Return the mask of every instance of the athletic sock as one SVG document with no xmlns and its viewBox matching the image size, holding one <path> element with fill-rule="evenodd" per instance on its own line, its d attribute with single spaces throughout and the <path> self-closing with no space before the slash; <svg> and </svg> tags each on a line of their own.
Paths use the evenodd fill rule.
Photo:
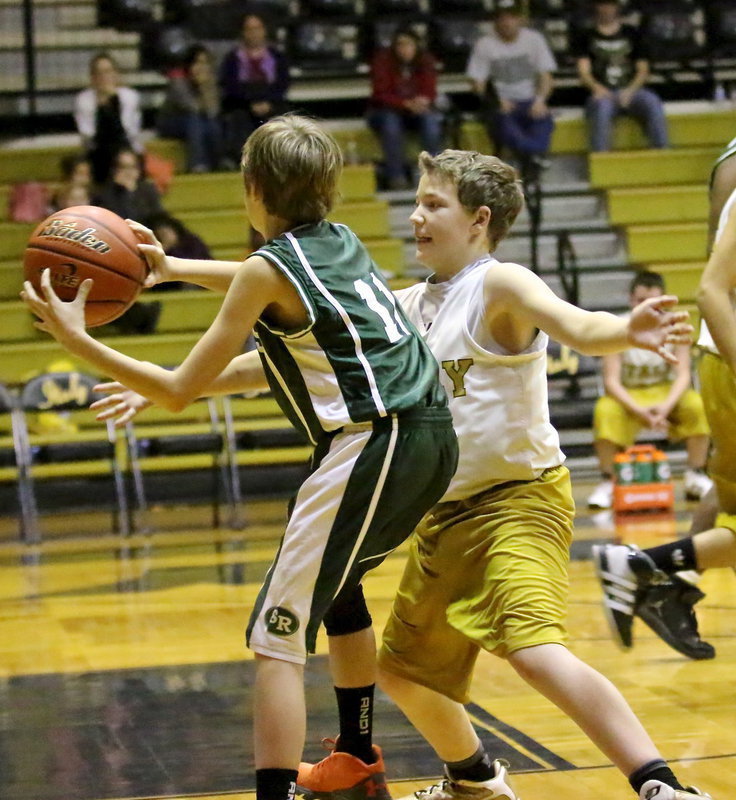
<svg viewBox="0 0 736 800">
<path fill-rule="evenodd" d="M 256 800 L 294 800 L 296 789 L 296 783 L 298 772 L 294 770 L 277 768 L 256 769 Z"/>
<path fill-rule="evenodd" d="M 372 764 L 377 760 L 372 745 L 372 729 L 374 694 L 375 685 L 356 688 L 345 688 L 335 687 L 339 716 L 339 736 L 336 749 L 341 752 L 346 752 L 358 758 L 366 764 Z"/>
<path fill-rule="evenodd" d="M 491 759 L 485 751 L 481 742 L 476 752 L 468 758 L 457 762 L 445 762 L 447 774 L 452 780 L 467 780 L 477 782 L 483 782 L 492 779 L 495 775 L 495 771 Z"/>
<path fill-rule="evenodd" d="M 658 568 L 667 574 L 671 574 L 684 570 L 697 570 L 696 555 L 692 538 L 688 537 L 674 542 L 645 549 L 646 553 Z"/>
<path fill-rule="evenodd" d="M 678 781 L 674 774 L 665 761 L 661 759 L 657 759 L 647 763 L 633 772 L 629 777 L 629 782 L 633 789 L 638 794 L 645 783 L 651 780 L 657 780 L 676 790 L 684 790 L 685 788 Z"/>
</svg>

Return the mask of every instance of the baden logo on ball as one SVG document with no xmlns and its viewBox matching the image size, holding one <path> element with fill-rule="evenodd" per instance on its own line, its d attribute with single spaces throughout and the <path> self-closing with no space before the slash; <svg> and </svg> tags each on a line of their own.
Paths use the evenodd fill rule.
<svg viewBox="0 0 736 800">
<path fill-rule="evenodd" d="M 63 301 L 73 300 L 81 283 L 90 277 L 94 282 L 85 306 L 85 319 L 87 327 L 99 326 L 117 319 L 135 302 L 142 288 L 148 269 L 145 260 L 138 249 L 138 240 L 125 221 L 113 212 L 94 206 L 76 206 L 56 212 L 39 224 L 30 237 L 24 256 L 24 275 L 39 293 L 42 272 L 49 268 L 52 286 Z"/>
</svg>

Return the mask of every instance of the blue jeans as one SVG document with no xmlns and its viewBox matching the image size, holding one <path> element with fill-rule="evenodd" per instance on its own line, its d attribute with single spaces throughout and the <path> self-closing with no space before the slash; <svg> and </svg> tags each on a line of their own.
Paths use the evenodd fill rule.
<svg viewBox="0 0 736 800">
<path fill-rule="evenodd" d="M 637 119 L 644 128 L 652 148 L 665 148 L 669 144 L 667 125 L 663 105 L 658 95 L 650 90 L 641 87 L 634 94 L 628 107 L 624 108 L 620 105 L 618 92 L 614 92 L 611 96 L 602 98 L 589 97 L 586 104 L 586 115 L 588 120 L 590 137 L 590 147 L 592 151 L 607 151 L 611 149 L 611 143 L 614 118 L 619 114 L 627 114 Z"/>
<path fill-rule="evenodd" d="M 525 156 L 542 155 L 548 152 L 554 125 L 551 114 L 538 118 L 532 117 L 529 112 L 534 100 L 516 102 L 514 108 L 509 112 L 496 111 L 493 116 L 494 137 L 498 148 L 507 147 L 515 154 Z"/>
<path fill-rule="evenodd" d="M 189 169 L 202 169 L 211 170 L 216 168 L 222 155 L 222 129 L 219 119 L 210 117 L 204 114 L 193 113 L 163 117 L 159 120 L 158 127 L 160 135 L 182 139 L 187 143 Z"/>
<path fill-rule="evenodd" d="M 418 130 L 423 149 L 435 156 L 442 148 L 442 131 L 443 117 L 441 113 L 434 111 L 428 111 L 421 114 L 402 113 L 391 109 L 375 109 L 368 112 L 367 120 L 369 125 L 379 137 L 383 152 L 386 169 L 386 177 L 390 180 L 405 177 L 405 134 L 408 129 Z"/>
</svg>

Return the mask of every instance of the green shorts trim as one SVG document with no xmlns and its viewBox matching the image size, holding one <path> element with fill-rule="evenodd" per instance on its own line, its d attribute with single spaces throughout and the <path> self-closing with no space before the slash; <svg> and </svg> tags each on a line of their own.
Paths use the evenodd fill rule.
<svg viewBox="0 0 736 800">
<path fill-rule="evenodd" d="M 313 470 L 299 490 L 280 548 L 257 598 L 247 630 L 247 642 L 254 652 L 295 663 L 304 663 L 307 652 L 314 652 L 318 627 L 337 593 L 359 583 L 365 573 L 377 566 L 410 535 L 428 509 L 442 497 L 457 467 L 457 442 L 448 408 L 405 411 L 338 434 L 316 450 Z"/>
</svg>

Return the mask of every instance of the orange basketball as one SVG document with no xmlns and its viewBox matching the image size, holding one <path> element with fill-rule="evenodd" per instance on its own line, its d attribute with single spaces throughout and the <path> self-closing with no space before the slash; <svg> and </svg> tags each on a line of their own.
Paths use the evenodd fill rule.
<svg viewBox="0 0 736 800">
<path fill-rule="evenodd" d="M 131 306 L 139 295 L 148 270 L 145 260 L 138 250 L 136 237 L 122 218 L 108 210 L 93 206 L 76 206 L 58 211 L 39 224 L 30 237 L 24 256 L 24 274 L 39 294 L 41 273 L 48 267 L 51 271 L 51 283 L 58 296 L 65 301 L 73 300 L 83 279 L 91 278 L 95 281 L 86 303 L 86 327 L 99 326 L 115 320 Z"/>
</svg>

